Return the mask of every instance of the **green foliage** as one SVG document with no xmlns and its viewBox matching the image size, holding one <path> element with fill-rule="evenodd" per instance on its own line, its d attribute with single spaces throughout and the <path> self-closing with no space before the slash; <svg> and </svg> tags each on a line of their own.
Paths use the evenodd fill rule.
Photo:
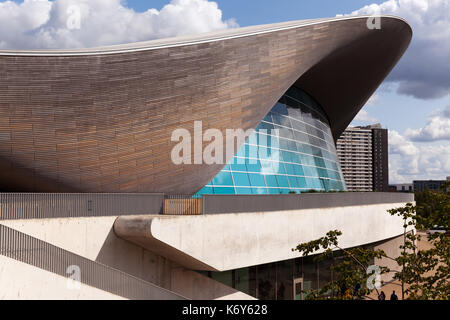
<svg viewBox="0 0 450 320">
<path fill-rule="evenodd" d="M 298 245 L 293 251 L 299 251 L 303 256 L 307 256 L 319 250 L 325 250 L 320 254 L 314 257 L 314 261 L 319 262 L 326 259 L 332 259 L 334 262 L 331 269 L 336 278 L 319 289 L 305 292 L 307 299 L 361 299 L 372 292 L 366 285 L 368 279 L 373 273 L 367 273 L 367 268 L 373 264 L 375 258 L 387 257 L 383 250 L 376 250 L 360 247 L 346 250 L 342 249 L 338 246 L 338 237 L 342 235 L 342 232 L 335 230 L 327 233 L 325 237 Z M 385 267 L 380 267 L 381 274 L 391 271 Z M 338 255 L 340 259 L 334 259 Z M 341 250 L 336 253 L 336 249 Z"/>
<path fill-rule="evenodd" d="M 334 281 L 328 283 L 321 289 L 306 292 L 308 299 L 362 299 L 373 291 L 366 286 L 367 281 L 371 275 L 366 272 L 368 266 L 372 265 L 375 259 L 385 257 L 396 261 L 402 271 L 394 271 L 394 278 L 407 285 L 404 293 L 411 299 L 425 299 L 446 300 L 450 299 L 450 272 L 449 268 L 450 252 L 449 241 L 450 195 L 450 183 L 446 183 L 439 192 L 427 191 L 420 196 L 417 202 L 417 207 L 410 203 L 402 207 L 388 210 L 389 214 L 403 217 L 404 241 L 400 248 L 402 252 L 399 257 L 389 257 L 381 250 L 375 250 L 358 247 L 346 250 L 340 248 L 338 238 L 342 235 L 341 231 L 336 230 L 328 232 L 324 237 L 305 243 L 300 244 L 292 251 L 299 251 L 305 257 L 322 249 L 323 252 L 315 256 L 314 261 L 319 261 L 332 258 L 335 262 L 331 268 L 335 277 Z M 430 248 L 419 248 L 417 243 L 421 240 L 421 236 L 408 230 L 422 229 L 429 230 L 437 226 L 448 231 L 443 233 L 427 233 L 427 239 L 430 244 Z M 341 251 L 342 259 L 335 259 L 337 249 Z M 381 274 L 391 271 L 387 268 L 380 266 Z"/>
<path fill-rule="evenodd" d="M 445 184 L 441 186 L 439 192 L 432 191 L 427 189 L 423 192 L 416 192 L 415 197 L 417 214 L 419 217 L 417 220 L 417 227 L 420 229 L 426 229 L 430 227 L 429 224 L 432 223 L 442 226 L 445 224 L 445 219 L 449 220 L 448 215 L 450 211 L 449 206 L 450 182 L 446 182 Z M 439 220 L 444 219 L 444 222 Z M 447 215 L 443 214 L 447 212 Z"/>
<path fill-rule="evenodd" d="M 400 247 L 403 251 L 401 255 L 395 259 L 399 265 L 403 267 L 401 271 L 396 273 L 394 277 L 404 283 L 409 284 L 405 292 L 409 299 L 423 299 L 446 300 L 450 299 L 450 271 L 449 267 L 450 257 L 450 240 L 448 232 L 450 225 L 450 184 L 446 183 L 439 192 L 429 191 L 425 191 L 422 198 L 417 202 L 417 206 L 408 203 L 405 207 L 389 210 L 390 214 L 402 217 L 406 226 L 413 226 L 417 228 L 428 230 L 438 227 L 448 231 L 444 233 L 428 233 L 426 237 L 431 247 L 423 249 L 417 247 L 417 243 L 421 240 L 422 236 L 418 234 L 410 233 L 406 234 L 404 244 Z"/>
</svg>

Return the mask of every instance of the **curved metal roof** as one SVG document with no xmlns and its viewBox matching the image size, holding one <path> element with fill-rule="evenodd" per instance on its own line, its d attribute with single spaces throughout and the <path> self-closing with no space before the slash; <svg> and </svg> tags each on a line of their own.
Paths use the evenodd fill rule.
<svg viewBox="0 0 450 320">
<path fill-rule="evenodd" d="M 39 55 L 43 56 L 68 55 L 88 55 L 109 54 L 131 52 L 145 50 L 151 50 L 170 47 L 183 46 L 223 40 L 235 38 L 252 36 L 265 33 L 274 32 L 324 23 L 358 19 L 367 19 L 374 16 L 364 15 L 358 16 L 344 16 L 340 17 L 300 20 L 236 28 L 228 29 L 220 31 L 203 33 L 192 35 L 174 37 L 131 43 L 98 47 L 77 49 L 55 49 L 33 50 L 4 50 L 0 49 L 0 55 Z M 379 18 L 384 18 L 395 19 L 403 22 L 409 26 L 408 22 L 400 17 L 388 15 L 383 15 Z"/>
<path fill-rule="evenodd" d="M 299 21 L 229 30 L 213 33 L 100 48 L 70 50 L 0 51 L 0 180 L 20 191 L 159 192 L 188 194 L 196 192 L 213 178 L 231 158 L 227 156 L 223 164 L 175 165 L 170 158 L 171 150 L 176 143 L 170 142 L 173 129 L 184 128 L 193 132 L 193 121 L 203 120 L 203 129 L 254 129 L 278 100 L 294 84 L 313 96 L 322 105 L 336 140 L 402 56 L 412 37 L 411 27 L 401 18 L 381 16 L 381 30 L 370 30 L 366 23 L 368 16 Z"/>
</svg>

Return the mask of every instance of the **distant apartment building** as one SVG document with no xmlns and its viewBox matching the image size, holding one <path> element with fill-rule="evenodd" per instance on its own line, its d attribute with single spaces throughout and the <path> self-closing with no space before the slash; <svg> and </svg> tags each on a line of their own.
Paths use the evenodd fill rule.
<svg viewBox="0 0 450 320">
<path fill-rule="evenodd" d="M 388 134 L 387 129 L 383 129 L 380 124 L 362 127 L 351 127 L 347 128 L 337 141 L 337 151 L 346 184 L 349 191 L 372 191 L 389 192 L 388 177 Z"/>
<path fill-rule="evenodd" d="M 429 190 L 436 191 L 445 183 L 450 181 L 450 176 L 449 176 L 444 180 L 414 180 L 413 183 L 414 188 L 414 192 L 422 192 L 426 190 L 426 189 Z"/>
<path fill-rule="evenodd" d="M 413 184 L 411 183 L 407 184 L 395 184 L 389 185 L 389 191 L 392 192 L 413 192 Z"/>
</svg>

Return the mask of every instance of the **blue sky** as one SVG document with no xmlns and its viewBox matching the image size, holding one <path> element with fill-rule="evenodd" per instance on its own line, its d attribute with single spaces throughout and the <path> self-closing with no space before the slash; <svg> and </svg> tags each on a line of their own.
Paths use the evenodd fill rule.
<svg viewBox="0 0 450 320">
<path fill-rule="evenodd" d="M 139 41 L 219 30 L 235 27 L 314 18 L 333 17 L 339 14 L 391 14 L 403 17 L 410 23 L 414 31 L 412 43 L 405 55 L 386 80 L 354 120 L 353 125 L 363 125 L 378 122 L 390 130 L 390 183 L 410 182 L 414 179 L 441 179 L 450 175 L 450 0 L 241 0 L 183 0 L 155 0 L 151 1 L 137 0 L 36 0 L 14 1 L 0 0 L 0 49 L 89 47 Z M 67 30 L 65 14 L 69 5 L 82 3 L 82 27 L 78 30 Z"/>
<path fill-rule="evenodd" d="M 224 19 L 228 19 L 233 18 L 237 20 L 240 26 L 244 26 L 280 22 L 292 20 L 332 17 L 340 13 L 348 13 L 370 4 L 384 2 L 382 1 L 350 0 L 218 0 L 219 8 L 222 10 Z M 168 0 L 154 0 L 150 1 L 140 0 L 127 0 L 126 3 L 131 7 L 138 11 L 144 11 L 150 8 L 161 9 L 164 5 L 168 3 Z"/>
<path fill-rule="evenodd" d="M 371 4 L 382 4 L 383 0 L 376 1 L 371 0 L 256 0 L 218 0 L 217 2 L 225 20 L 234 18 L 241 27 L 262 24 L 304 19 L 331 17 L 341 14 L 347 14 Z M 426 100 L 415 99 L 414 97 L 398 94 L 380 89 L 377 93 L 378 101 L 376 107 L 366 106 L 368 111 L 373 118 L 381 122 L 383 126 L 402 132 L 411 127 L 416 128 L 425 126 L 428 114 L 437 108 L 444 108 L 450 104 L 450 95 L 440 99 Z M 138 11 L 145 11 L 151 8 L 161 9 L 169 0 L 154 0 L 150 1 L 140 0 L 126 0 L 127 5 Z M 369 123 L 366 121 L 355 121 L 353 125 L 359 125 Z M 408 115 L 407 120 L 398 121 Z"/>
</svg>

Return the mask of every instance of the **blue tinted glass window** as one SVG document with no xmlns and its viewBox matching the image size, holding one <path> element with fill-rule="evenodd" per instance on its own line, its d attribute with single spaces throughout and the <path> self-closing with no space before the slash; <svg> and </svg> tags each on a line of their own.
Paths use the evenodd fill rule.
<svg viewBox="0 0 450 320">
<path fill-rule="evenodd" d="M 308 155 L 302 154 L 301 156 L 302 162 L 302 164 L 311 165 L 309 166 L 314 166 L 315 164 L 314 158 L 313 157 Z"/>
<path fill-rule="evenodd" d="M 235 189 L 232 187 L 214 187 L 214 194 L 235 194 Z"/>
<path fill-rule="evenodd" d="M 272 164 L 272 162 L 263 160 L 261 160 L 261 172 L 265 174 L 271 173 L 275 173 Z"/>
<path fill-rule="evenodd" d="M 268 194 L 267 188 L 252 188 L 253 195 L 254 194 Z"/>
<path fill-rule="evenodd" d="M 294 131 L 294 135 L 297 142 L 298 141 L 307 142 L 308 144 L 306 145 L 309 145 L 310 141 L 310 136 L 305 133 L 297 131 Z"/>
<path fill-rule="evenodd" d="M 292 96 L 291 97 L 285 96 L 285 100 L 284 101 L 287 106 L 289 106 L 289 108 L 298 108 L 300 106 L 300 102 L 297 100 L 295 100 L 291 98 Z"/>
<path fill-rule="evenodd" d="M 284 139 L 280 139 L 279 146 L 280 149 L 289 149 L 289 140 Z"/>
<path fill-rule="evenodd" d="M 293 176 L 289 176 L 287 177 L 291 188 L 299 188 L 297 180 L 297 177 Z"/>
<path fill-rule="evenodd" d="M 236 194 L 252 194 L 252 190 L 251 188 L 247 188 L 237 187 L 235 188 L 236 190 Z"/>
<path fill-rule="evenodd" d="M 315 156 L 322 157 L 322 154 L 321 149 L 313 146 L 312 149 L 312 154 Z"/>
<path fill-rule="evenodd" d="M 326 178 L 328 177 L 327 170 L 319 168 L 317 169 L 318 171 L 319 177 L 326 177 Z"/>
<path fill-rule="evenodd" d="M 316 168 L 308 166 L 304 166 L 303 168 L 305 175 L 306 176 L 310 177 L 314 177 L 318 175 L 317 172 Z"/>
<path fill-rule="evenodd" d="M 261 132 L 263 133 L 270 134 L 270 131 L 274 129 L 274 128 L 272 123 L 262 122 L 259 126 L 258 128 L 263 130 L 267 130 L 266 132 L 262 131 Z"/>
<path fill-rule="evenodd" d="M 272 123 L 272 121 L 273 121 L 270 113 L 266 115 L 264 119 L 264 121 Z"/>
<path fill-rule="evenodd" d="M 258 154 L 259 150 L 258 146 L 252 145 L 249 146 L 249 150 L 248 157 L 246 158 L 253 159 L 258 159 Z M 245 163 L 249 163 L 248 161 Z"/>
<path fill-rule="evenodd" d="M 226 171 L 221 171 L 213 180 L 213 185 L 216 186 L 233 186 L 233 181 L 231 175 L 231 173 Z"/>
<path fill-rule="evenodd" d="M 277 102 L 275 106 L 273 107 L 272 112 L 276 112 L 283 115 L 288 115 L 287 109 L 285 104 L 279 103 L 281 102 Z"/>
<path fill-rule="evenodd" d="M 258 160 L 249 160 L 247 164 L 248 173 L 249 172 L 254 172 L 258 173 L 261 172 L 261 168 L 260 161 Z"/>
<path fill-rule="evenodd" d="M 305 132 L 306 132 L 306 124 L 301 121 L 302 120 L 297 120 L 291 119 L 291 122 L 294 129 L 298 131 Z"/>
<path fill-rule="evenodd" d="M 259 159 L 268 159 L 270 156 L 270 149 L 265 147 L 261 147 L 261 145 L 258 149 L 258 153 Z"/>
<path fill-rule="evenodd" d="M 281 151 L 281 160 L 285 162 L 292 162 L 292 160 L 291 153 L 286 151 Z"/>
<path fill-rule="evenodd" d="M 235 171 L 245 171 L 243 172 L 247 171 L 247 167 L 246 167 L 245 163 L 243 164 L 232 164 L 230 165 L 232 170 Z"/>
<path fill-rule="evenodd" d="M 274 193 L 288 193 L 290 189 L 296 191 L 313 189 L 320 190 L 345 190 L 345 186 L 338 161 L 333 137 L 324 113 L 319 104 L 310 96 L 297 88 L 293 87 L 284 95 L 259 125 L 253 134 L 239 150 L 233 161 L 226 165 L 220 174 L 201 190 L 198 194 L 217 193 L 237 193 L 241 194 Z M 221 186 L 225 188 L 217 188 Z"/>
<path fill-rule="evenodd" d="M 259 174 L 253 174 L 249 173 L 248 176 L 250 181 L 250 185 L 256 187 L 264 187 L 265 185 L 265 183 L 264 176 Z"/>
<path fill-rule="evenodd" d="M 330 190 L 330 180 L 326 179 L 321 179 L 322 188 L 327 191 L 328 190 Z"/>
<path fill-rule="evenodd" d="M 274 173 L 282 174 L 286 174 L 285 167 L 284 169 L 284 164 L 282 162 L 274 161 L 272 163 L 272 168 L 273 166 Z"/>
<path fill-rule="evenodd" d="M 274 113 L 272 116 L 274 120 L 274 128 L 277 129 L 281 129 L 280 126 L 283 127 L 287 127 L 291 128 L 290 119 L 285 116 Z"/>
<path fill-rule="evenodd" d="M 305 178 L 307 182 L 309 188 L 314 189 L 322 190 L 322 185 L 319 179 L 311 178 Z"/>
<path fill-rule="evenodd" d="M 319 167 L 325 168 L 325 163 L 323 159 L 324 158 L 314 157 L 315 164 L 318 168 Z"/>
<path fill-rule="evenodd" d="M 340 171 L 336 162 L 334 162 L 332 163 L 333 169 L 333 170 L 338 171 Z"/>
<path fill-rule="evenodd" d="M 206 194 L 213 194 L 213 188 L 211 187 L 205 186 L 207 187 L 202 188 L 197 194 L 201 195 Z"/>
<path fill-rule="evenodd" d="M 267 189 L 269 194 L 280 194 L 280 189 L 276 188 L 269 188 Z"/>
<path fill-rule="evenodd" d="M 281 115 L 277 113 L 273 113 L 272 116 L 274 125 L 275 124 L 282 125 L 283 122 L 282 115 Z"/>
<path fill-rule="evenodd" d="M 306 154 L 310 154 L 312 153 L 311 146 L 307 145 L 303 143 L 297 143 L 297 149 L 298 151 Z"/>
<path fill-rule="evenodd" d="M 284 164 L 285 165 L 286 173 L 290 175 L 295 175 L 297 174 L 295 168 L 296 166 L 292 164 L 286 164 L 288 163 Z"/>
<path fill-rule="evenodd" d="M 304 174 L 302 166 L 298 165 L 296 165 L 294 166 L 295 174 L 298 176 L 304 176 Z"/>
<path fill-rule="evenodd" d="M 277 175 L 276 178 L 279 186 L 282 187 L 289 187 L 288 181 L 286 176 Z"/>
<path fill-rule="evenodd" d="M 297 183 L 300 189 L 301 188 L 307 188 L 307 186 L 306 179 L 303 177 L 297 177 Z"/>
<path fill-rule="evenodd" d="M 262 140 L 263 145 L 268 147 L 269 148 L 279 149 L 280 147 L 280 142 L 279 131 L 278 130 L 277 130 L 276 130 L 271 131 L 269 136 L 266 137 L 266 140 Z M 276 131 L 277 131 L 279 132 L 277 133 Z"/>
<path fill-rule="evenodd" d="M 265 175 L 265 179 L 267 184 L 267 187 L 279 187 L 276 177 L 277 176 L 271 175 Z"/>
<path fill-rule="evenodd" d="M 238 151 L 236 154 L 237 157 L 242 157 L 243 159 L 246 155 L 245 148 L 243 145 Z"/>
<path fill-rule="evenodd" d="M 292 129 L 290 129 L 282 127 L 278 127 L 275 129 L 279 129 L 279 133 L 280 137 L 291 139 L 294 139 L 293 133 Z"/>
<path fill-rule="evenodd" d="M 234 180 L 236 186 L 250 186 L 249 177 L 248 179 L 248 174 L 246 173 L 233 172 L 233 176 Z"/>
<path fill-rule="evenodd" d="M 288 146 L 288 150 L 293 151 L 297 151 L 297 146 L 295 142 L 290 140 L 287 141 Z"/>
</svg>

